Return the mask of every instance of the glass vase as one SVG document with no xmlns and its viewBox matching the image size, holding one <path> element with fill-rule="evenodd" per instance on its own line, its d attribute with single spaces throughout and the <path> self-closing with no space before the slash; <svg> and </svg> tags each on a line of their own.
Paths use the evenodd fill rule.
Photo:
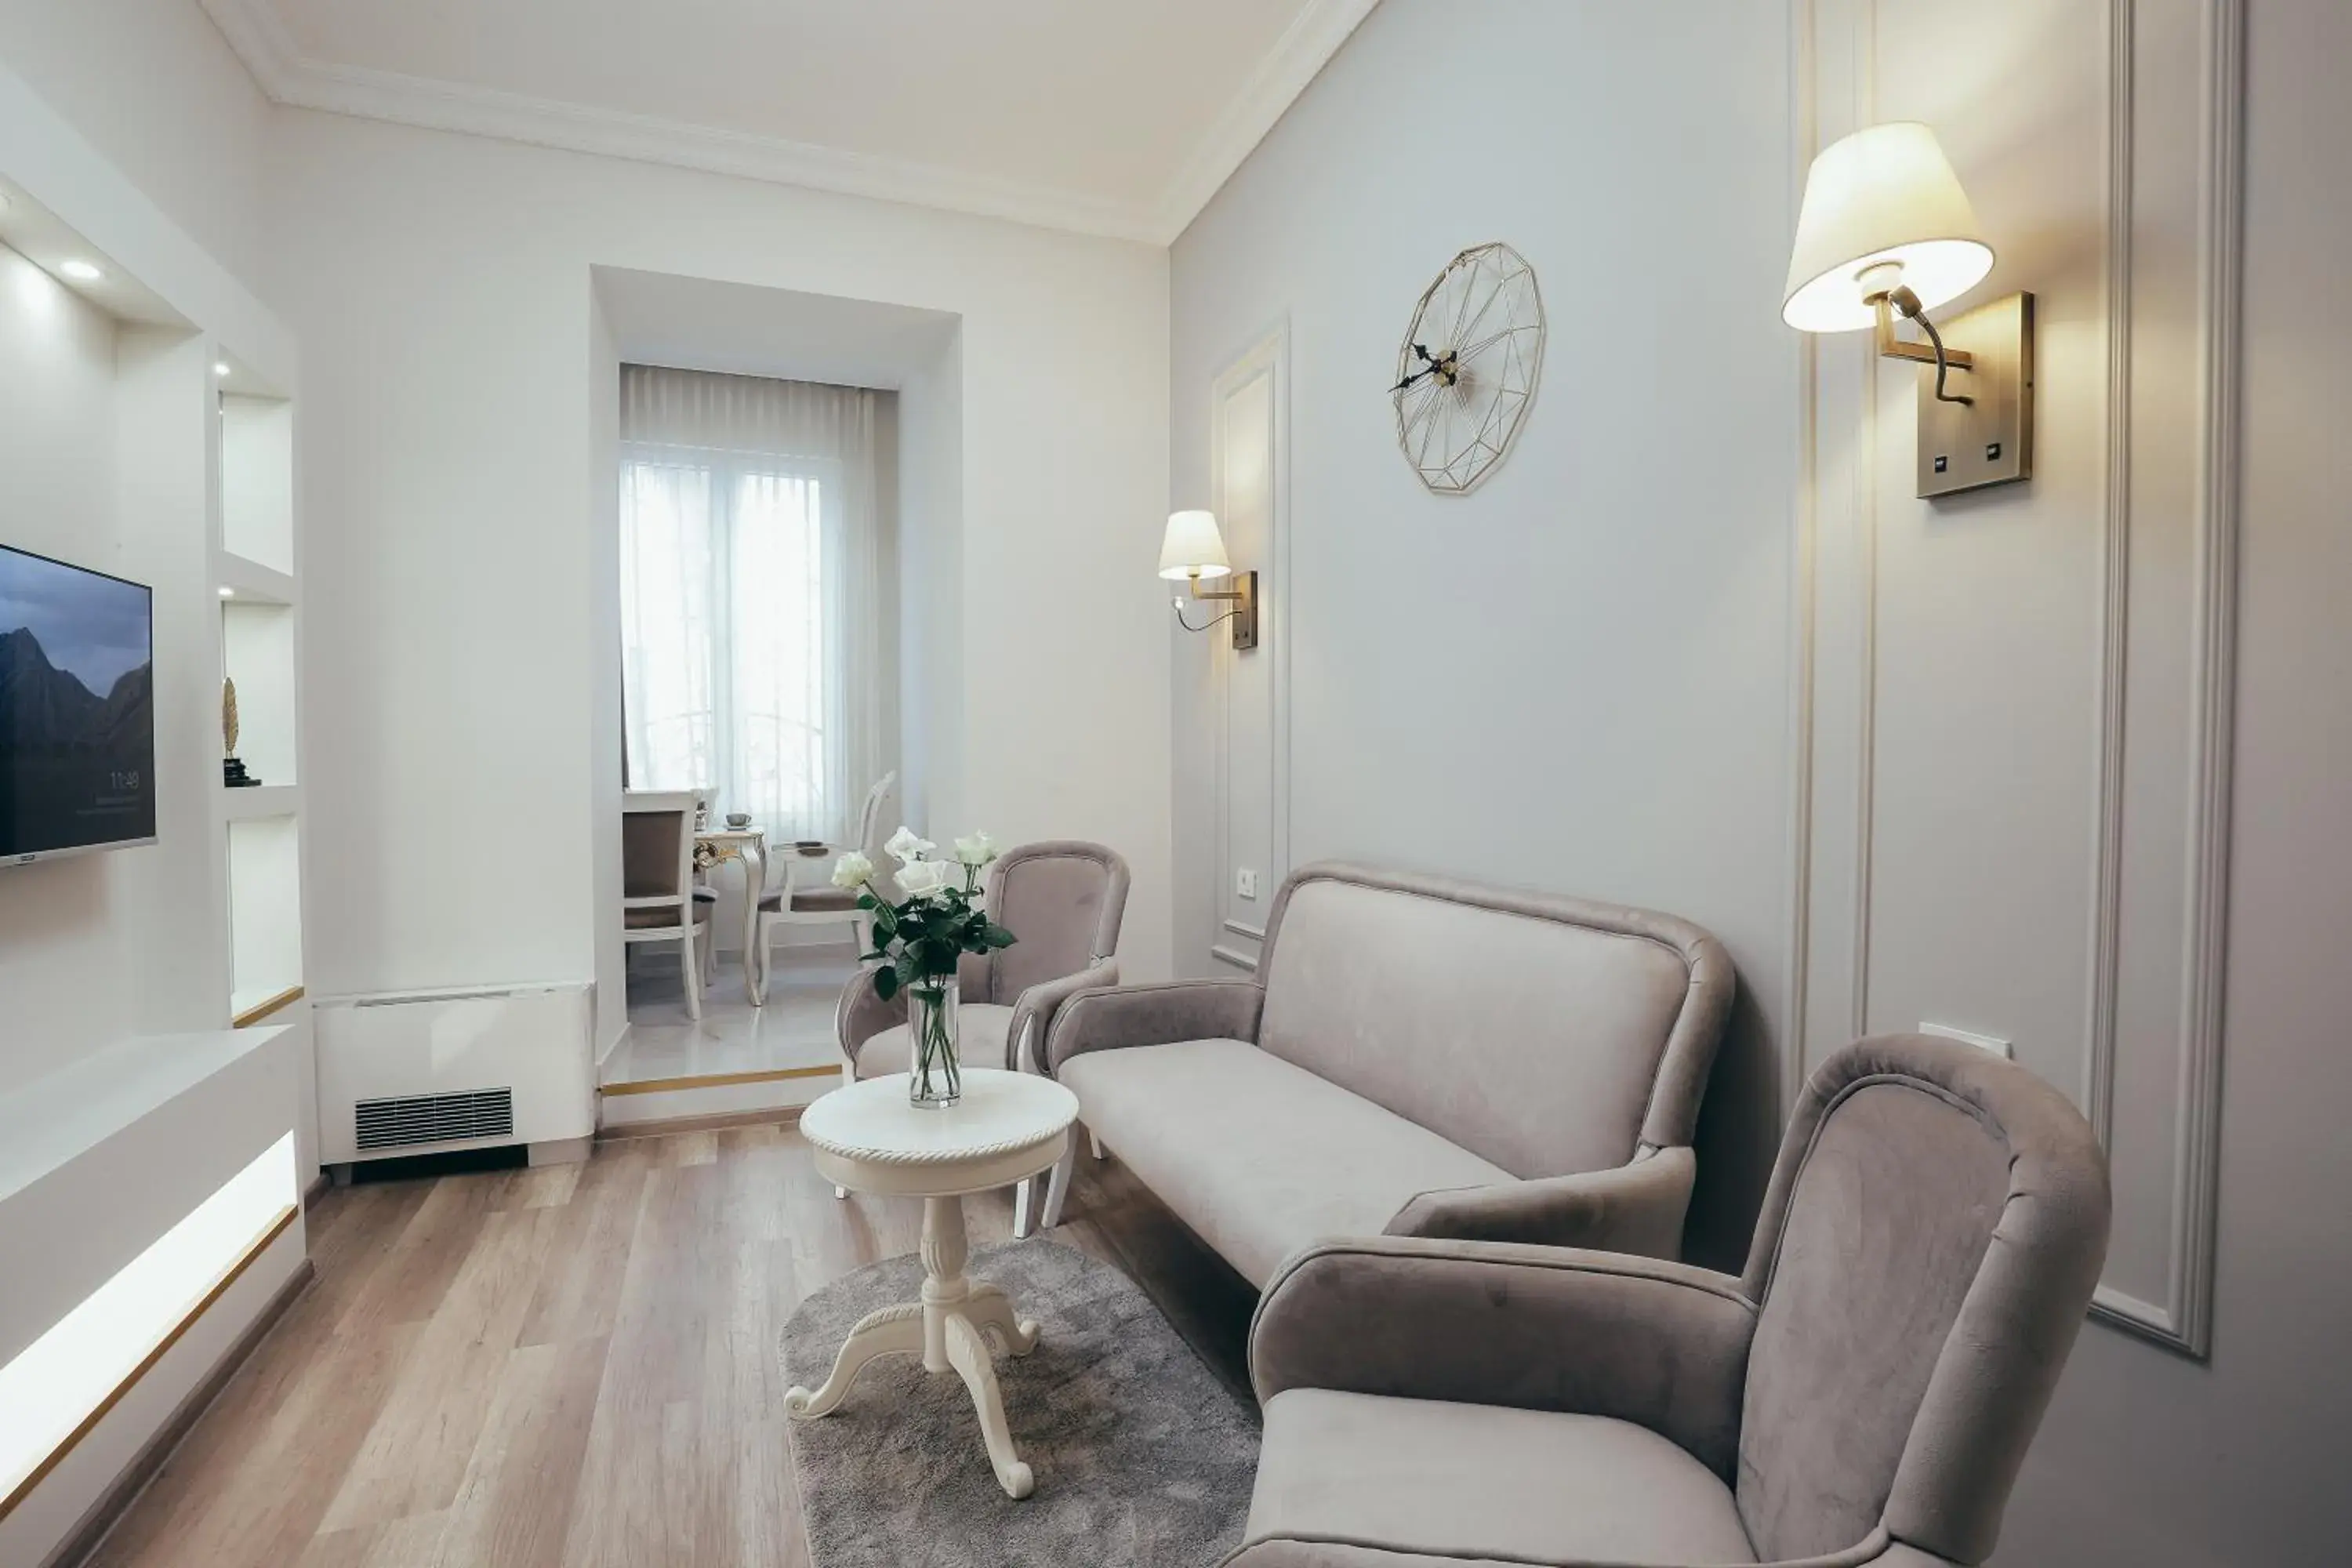
<svg viewBox="0 0 2352 1568">
<path fill-rule="evenodd" d="M 942 1109 L 955 1105 L 961 1099 L 961 1073 L 958 1043 L 959 985 L 954 979 L 913 984 L 907 989 L 910 1046 L 909 1102 L 918 1107 Z"/>
</svg>

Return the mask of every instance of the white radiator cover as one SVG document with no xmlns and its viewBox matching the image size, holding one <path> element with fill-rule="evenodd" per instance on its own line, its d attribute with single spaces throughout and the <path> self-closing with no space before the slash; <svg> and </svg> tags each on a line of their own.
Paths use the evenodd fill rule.
<svg viewBox="0 0 2352 1568">
<path fill-rule="evenodd" d="M 586 983 L 470 988 L 318 998 L 314 1008 L 321 1163 L 337 1163 L 505 1144 L 550 1142 L 588 1137 L 594 1130 L 595 1090 L 591 989 Z M 502 1090 L 511 1097 L 512 1127 L 485 1135 L 362 1149 L 358 1129 L 360 1103 L 438 1096 L 494 1096 Z M 430 1116 L 399 1119 L 417 1127 L 431 1124 Z"/>
</svg>

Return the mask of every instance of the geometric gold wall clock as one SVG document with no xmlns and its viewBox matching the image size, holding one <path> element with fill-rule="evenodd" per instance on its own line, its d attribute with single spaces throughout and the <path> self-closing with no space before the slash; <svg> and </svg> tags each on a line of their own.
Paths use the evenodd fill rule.
<svg viewBox="0 0 2352 1568">
<path fill-rule="evenodd" d="M 1471 491 L 1507 452 L 1536 395 L 1545 344 L 1545 318 L 1535 275 L 1528 261 L 1507 244 L 1487 243 L 1461 251 L 1420 297 L 1401 348 L 1391 394 L 1400 447 L 1432 493 L 1460 495 Z"/>
</svg>

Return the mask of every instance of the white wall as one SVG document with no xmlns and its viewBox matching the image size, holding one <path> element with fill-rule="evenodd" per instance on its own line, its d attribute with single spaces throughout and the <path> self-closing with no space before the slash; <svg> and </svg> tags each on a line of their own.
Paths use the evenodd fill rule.
<svg viewBox="0 0 2352 1568">
<path fill-rule="evenodd" d="M 114 321 L 13 251 L 0 247 L 0 467 L 11 492 L 0 542 L 93 569 L 136 577 L 115 529 L 113 435 Z M 0 997 L 5 997 L 6 1027 L 0 1027 L 0 1092 L 42 1074 L 80 1052 L 135 1032 L 137 996 L 122 984 L 134 914 L 123 857 L 157 852 L 135 850 L 0 869 Z"/>
<path fill-rule="evenodd" d="M 1210 383 L 1227 363 L 1286 320 L 1291 340 L 1289 528 L 1287 618 L 1250 659 L 1288 658 L 1291 860 L 1339 855 L 1426 867 L 1674 910 L 1717 931 L 1739 963 L 1747 994 L 1722 1081 L 1769 1089 L 1769 1055 L 1786 957 L 1789 620 L 1796 352 L 1776 315 L 1789 216 L 1784 25 L 1777 8 L 1724 2 L 1703 9 L 1510 4 L 1381 6 L 1174 247 L 1171 289 L 1172 506 L 1208 504 Z M 1416 297 L 1458 248 L 1507 240 L 1534 264 L 1549 310 L 1549 343 L 1538 395 L 1512 453 L 1470 498 L 1430 496 L 1398 451 L 1386 388 Z M 1218 882 L 1211 767 L 1216 750 L 1211 641 L 1171 627 L 1178 733 L 1179 967 L 1209 973 Z M 1735 1113 L 1709 1176 L 1757 1181 L 1771 1110 L 1718 1094 Z M 1752 1190 L 1708 1199 L 1743 1245 Z M 1463 83 L 1440 104 L 1413 101 L 1414 83 Z"/>
<path fill-rule="evenodd" d="M 618 267 L 914 305 L 961 317 L 958 431 L 924 427 L 909 399 L 907 441 L 959 443 L 961 495 L 906 498 L 908 551 L 940 590 L 923 627 L 951 689 L 927 717 L 935 825 L 987 826 L 1003 838 L 1085 836 L 1118 847 L 1138 873 L 1126 952 L 1144 974 L 1168 966 L 1166 655 L 1150 566 L 1166 486 L 1165 255 L 1153 249 L 638 164 L 307 113 L 286 113 L 273 151 L 271 249 L 278 298 L 305 341 L 304 504 L 313 519 L 305 583 L 313 627 L 310 722 L 314 987 L 325 993 L 589 976 L 606 910 L 596 901 L 593 669 L 614 655 L 594 610 L 590 267 Z"/>
<path fill-rule="evenodd" d="M 0 60 L 24 78 L 175 223 L 250 288 L 260 271 L 262 216 L 262 150 L 272 111 L 253 80 L 194 0 L 0 0 Z"/>
</svg>

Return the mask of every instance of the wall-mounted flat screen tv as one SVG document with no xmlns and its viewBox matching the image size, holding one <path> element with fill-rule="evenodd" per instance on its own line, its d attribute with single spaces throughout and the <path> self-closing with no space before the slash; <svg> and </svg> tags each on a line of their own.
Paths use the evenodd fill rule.
<svg viewBox="0 0 2352 1568">
<path fill-rule="evenodd" d="M 154 842 L 156 834 L 151 589 L 0 544 L 0 866 L 88 851 Z"/>
</svg>

